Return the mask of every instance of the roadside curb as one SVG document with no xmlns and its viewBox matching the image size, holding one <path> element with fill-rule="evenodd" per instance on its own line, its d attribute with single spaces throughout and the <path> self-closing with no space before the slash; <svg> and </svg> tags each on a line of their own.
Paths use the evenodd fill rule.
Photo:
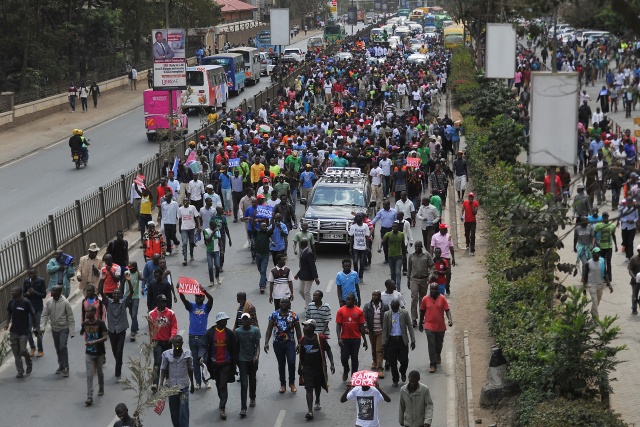
<svg viewBox="0 0 640 427">
<path fill-rule="evenodd" d="M 468 427 L 471 427 L 474 419 L 473 412 L 470 402 L 473 398 L 472 388 L 471 365 L 471 361 L 469 341 L 469 332 L 465 330 L 463 333 L 463 340 L 465 368 L 464 388 L 465 392 L 465 398 L 467 410 L 467 423 Z"/>
</svg>

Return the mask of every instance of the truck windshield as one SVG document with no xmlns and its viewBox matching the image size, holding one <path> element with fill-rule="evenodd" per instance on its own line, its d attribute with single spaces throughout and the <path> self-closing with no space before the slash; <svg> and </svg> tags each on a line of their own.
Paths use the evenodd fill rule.
<svg viewBox="0 0 640 427">
<path fill-rule="evenodd" d="M 315 190 L 311 204 L 314 206 L 353 206 L 364 207 L 364 196 L 362 191 L 353 188 L 341 187 L 319 187 Z"/>
<path fill-rule="evenodd" d="M 338 25 L 330 25 L 325 27 L 325 34 L 333 35 L 337 35 L 341 34 L 341 27 Z"/>
</svg>

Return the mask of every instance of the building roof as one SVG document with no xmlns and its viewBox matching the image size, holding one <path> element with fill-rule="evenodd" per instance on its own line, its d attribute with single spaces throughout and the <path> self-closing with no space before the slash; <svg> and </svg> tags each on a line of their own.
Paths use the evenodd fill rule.
<svg viewBox="0 0 640 427">
<path fill-rule="evenodd" d="M 223 13 L 227 13 L 258 10 L 256 9 L 258 8 L 242 1 L 238 0 L 213 0 L 221 6 L 221 10 Z"/>
</svg>

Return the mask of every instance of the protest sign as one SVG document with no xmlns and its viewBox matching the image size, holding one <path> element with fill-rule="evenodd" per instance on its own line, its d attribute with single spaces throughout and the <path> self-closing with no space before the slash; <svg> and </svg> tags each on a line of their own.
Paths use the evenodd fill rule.
<svg viewBox="0 0 640 427">
<path fill-rule="evenodd" d="M 271 219 L 273 215 L 273 207 L 264 205 L 258 205 L 257 208 L 256 213 L 256 217 L 261 218 L 266 218 Z"/>
<path fill-rule="evenodd" d="M 186 277 L 178 277 L 178 292 L 182 294 L 200 294 L 201 292 L 200 288 L 200 284 L 194 279 Z"/>
<path fill-rule="evenodd" d="M 355 387 L 356 386 L 374 386 L 378 379 L 378 372 L 369 371 L 363 370 L 365 371 L 359 371 L 353 374 L 351 378 L 351 386 Z"/>
<path fill-rule="evenodd" d="M 340 106 L 335 106 L 333 109 L 334 114 L 340 115 L 343 114 L 344 110 L 344 108 Z"/>
<path fill-rule="evenodd" d="M 238 167 L 240 164 L 240 159 L 238 158 L 232 158 L 234 159 L 229 159 L 228 164 L 229 168 L 236 167 Z"/>
<path fill-rule="evenodd" d="M 134 180 L 133 182 L 140 188 L 144 188 L 145 175 L 138 174 Z"/>
<path fill-rule="evenodd" d="M 420 164 L 420 159 L 418 158 L 411 158 L 411 157 L 406 159 L 406 165 L 409 167 L 418 168 Z"/>
<path fill-rule="evenodd" d="M 162 415 L 163 412 L 165 407 L 165 400 L 159 400 L 154 409 L 154 413 L 155 411 L 158 415 Z"/>
</svg>

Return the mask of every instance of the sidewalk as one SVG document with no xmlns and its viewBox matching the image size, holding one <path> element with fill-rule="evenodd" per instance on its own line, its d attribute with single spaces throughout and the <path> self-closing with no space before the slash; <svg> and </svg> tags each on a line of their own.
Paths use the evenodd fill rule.
<svg viewBox="0 0 640 427">
<path fill-rule="evenodd" d="M 74 128 L 86 130 L 141 106 L 143 102 L 141 93 L 148 87 L 146 82 L 139 81 L 137 90 L 131 91 L 128 86 L 124 86 L 122 90 L 114 89 L 106 92 L 98 98 L 98 107 L 94 109 L 91 97 L 89 101 L 89 112 L 83 113 L 80 104 L 76 104 L 76 112 L 72 113 L 67 104 L 63 110 L 37 118 L 35 114 L 31 123 L 24 124 L 6 128 L 0 129 L 0 166 L 42 149 L 58 142 L 69 138 Z"/>
</svg>

